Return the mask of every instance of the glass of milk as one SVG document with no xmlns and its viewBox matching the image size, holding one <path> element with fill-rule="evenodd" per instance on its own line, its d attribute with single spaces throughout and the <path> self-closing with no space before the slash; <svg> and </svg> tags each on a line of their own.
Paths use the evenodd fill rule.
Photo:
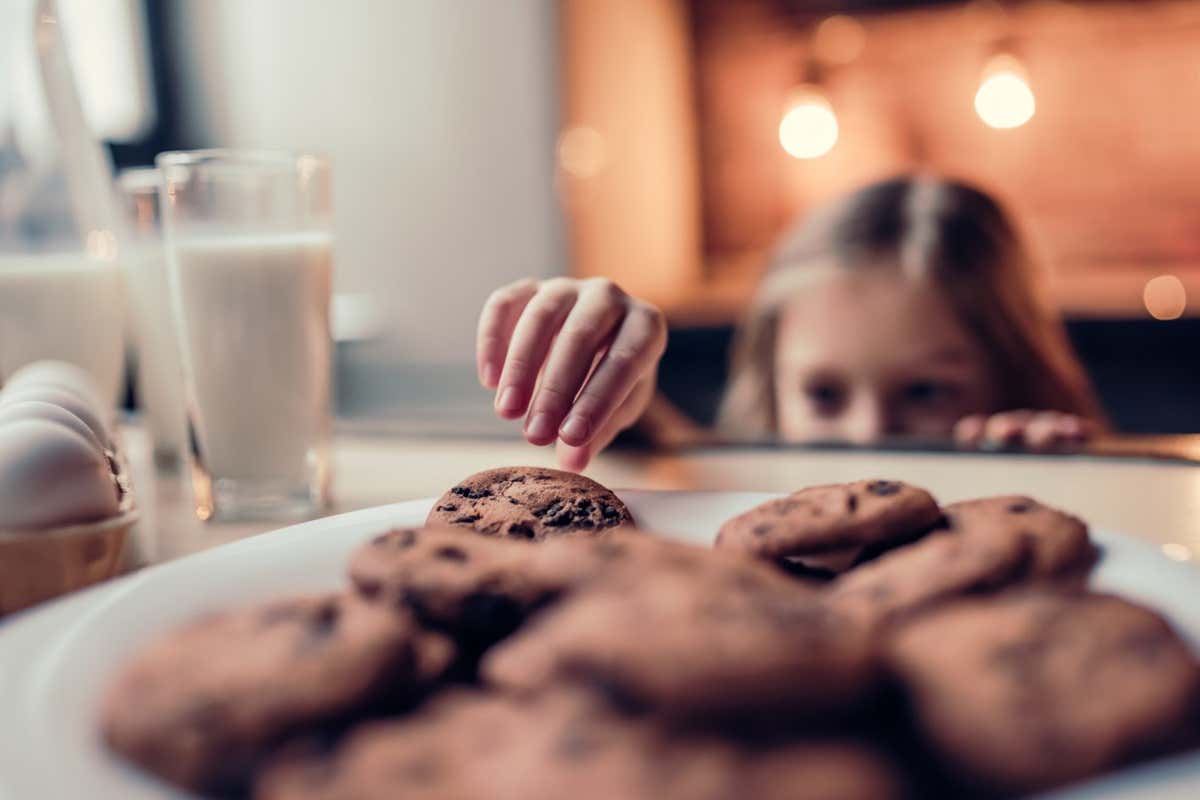
<svg viewBox="0 0 1200 800">
<path fill-rule="evenodd" d="M 181 351 L 197 514 L 201 519 L 296 518 L 315 514 L 329 503 L 332 372 L 330 314 L 333 241 L 330 164 L 323 157 L 276 152 L 204 150 L 161 153 L 155 161 L 163 176 L 159 186 L 169 286 Z"/>
<path fill-rule="evenodd" d="M 0 381 L 26 364 L 43 359 L 66 360 L 88 370 L 103 393 L 106 401 L 115 405 L 123 383 L 124 350 L 123 331 L 124 283 L 119 263 L 115 259 L 115 241 L 110 237 L 93 237 L 89 248 L 8 253 L 0 246 Z"/>
<path fill-rule="evenodd" d="M 160 173 L 155 167 L 125 169 L 119 176 L 118 183 L 130 214 L 131 228 L 125 255 L 127 291 L 137 354 L 137 395 L 145 426 L 151 436 L 156 467 L 168 473 L 176 471 L 184 458 L 187 440 L 182 370 L 168 287 L 166 260 L 162 239 L 159 194 Z"/>
</svg>

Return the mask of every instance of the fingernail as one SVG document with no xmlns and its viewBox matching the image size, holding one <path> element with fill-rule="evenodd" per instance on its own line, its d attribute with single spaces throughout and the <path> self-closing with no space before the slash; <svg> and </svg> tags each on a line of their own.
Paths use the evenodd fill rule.
<svg viewBox="0 0 1200 800">
<path fill-rule="evenodd" d="M 525 431 L 528 437 L 532 440 L 543 442 L 549 442 L 555 438 L 555 432 L 551 415 L 545 412 L 541 412 L 533 416 L 526 426 Z"/>
<path fill-rule="evenodd" d="M 559 432 L 563 439 L 569 443 L 574 444 L 582 444 L 587 438 L 590 431 L 590 427 L 586 419 L 578 415 L 574 415 L 569 417 L 562 425 Z"/>
<path fill-rule="evenodd" d="M 500 393 L 495 407 L 502 413 L 513 415 L 523 412 L 523 405 L 521 396 L 516 387 L 511 386 L 506 388 Z"/>
<path fill-rule="evenodd" d="M 499 370 L 493 363 L 488 363 L 483 366 L 481 373 L 481 380 L 484 386 L 491 388 L 495 386 L 499 379 Z"/>
</svg>

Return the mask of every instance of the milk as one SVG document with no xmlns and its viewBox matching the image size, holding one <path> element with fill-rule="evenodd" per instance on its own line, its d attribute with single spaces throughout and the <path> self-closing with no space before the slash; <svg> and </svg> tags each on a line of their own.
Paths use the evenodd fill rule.
<svg viewBox="0 0 1200 800">
<path fill-rule="evenodd" d="M 122 386 L 123 370 L 123 278 L 117 263 L 90 257 L 81 251 L 44 254 L 0 254 L 0 379 L 27 363 L 42 359 L 57 359 L 71 362 L 87 370 L 110 402 L 116 403 Z"/>
<path fill-rule="evenodd" d="M 303 487 L 324 475 L 331 421 L 331 363 L 330 310 L 332 238 L 324 233 L 289 235 L 175 239 L 170 252 L 173 263 L 172 290 L 179 321 L 184 366 L 189 378 L 189 415 L 197 436 L 198 462 L 212 480 Z"/>
</svg>

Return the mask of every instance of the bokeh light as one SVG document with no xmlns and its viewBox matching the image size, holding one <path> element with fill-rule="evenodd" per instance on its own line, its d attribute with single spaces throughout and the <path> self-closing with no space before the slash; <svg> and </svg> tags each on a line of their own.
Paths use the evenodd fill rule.
<svg viewBox="0 0 1200 800">
<path fill-rule="evenodd" d="M 1154 318 L 1160 320 L 1171 320 L 1180 318 L 1185 312 L 1187 305 L 1187 295 L 1185 286 L 1176 275 L 1162 275 L 1151 279 L 1146 284 L 1143 291 L 1143 302 L 1148 313 Z"/>
<path fill-rule="evenodd" d="M 564 130 L 560 135 L 557 147 L 558 164 L 563 172 L 573 177 L 583 179 L 594 177 L 603 170 L 607 162 L 607 155 L 604 137 L 596 128 L 585 125 L 579 125 Z"/>
<path fill-rule="evenodd" d="M 993 58 L 985 68 L 983 79 L 975 96 L 974 105 L 977 113 L 987 126 L 999 129 L 1010 129 L 1020 127 L 1033 118 L 1036 110 L 1035 97 L 1025 77 L 1021 64 L 1014 57 L 1002 54 Z"/>
<path fill-rule="evenodd" d="M 866 42 L 866 32 L 864 26 L 855 18 L 845 15 L 838 14 L 826 18 L 819 23 L 813 34 L 813 56 L 823 63 L 842 65 L 849 64 L 858 58 L 864 50 Z"/>
<path fill-rule="evenodd" d="M 803 89 L 794 93 L 779 126 L 779 140 L 784 150 L 790 155 L 799 159 L 814 159 L 826 154 L 837 144 L 839 133 L 837 118 L 828 100 L 816 89 Z"/>
</svg>

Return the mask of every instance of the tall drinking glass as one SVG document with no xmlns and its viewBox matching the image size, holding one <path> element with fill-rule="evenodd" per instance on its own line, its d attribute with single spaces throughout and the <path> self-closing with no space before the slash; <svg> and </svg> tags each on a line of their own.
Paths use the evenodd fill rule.
<svg viewBox="0 0 1200 800">
<path fill-rule="evenodd" d="M 322 157 L 275 152 L 203 151 L 160 153 L 162 216 L 172 299 L 181 348 L 198 516 L 203 519 L 292 518 L 310 515 L 327 505 L 329 498 L 332 383 L 330 308 L 333 241 L 330 165 Z"/>
<path fill-rule="evenodd" d="M 155 464 L 162 471 L 171 473 L 177 470 L 186 451 L 187 433 L 179 350 L 171 307 L 166 261 L 162 238 L 159 187 L 161 180 L 160 171 L 152 167 L 139 167 L 121 171 L 118 182 L 131 222 L 125 256 L 127 292 L 137 347 L 137 393 L 145 425 L 152 438 Z"/>
</svg>

